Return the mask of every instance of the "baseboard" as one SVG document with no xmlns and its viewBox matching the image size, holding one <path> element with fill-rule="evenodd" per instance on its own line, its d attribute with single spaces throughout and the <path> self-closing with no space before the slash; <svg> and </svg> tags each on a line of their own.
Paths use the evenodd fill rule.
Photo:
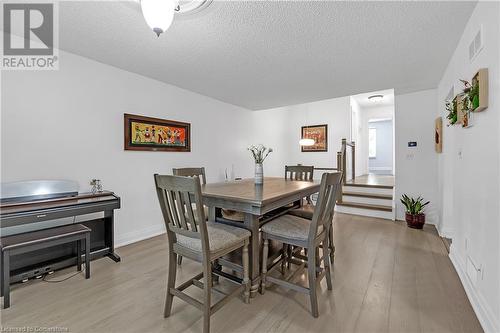
<svg viewBox="0 0 500 333">
<path fill-rule="evenodd" d="M 442 237 L 446 238 L 453 239 L 453 230 L 448 228 L 441 228 L 439 224 L 436 224 L 436 226 L 439 236 Z"/>
<path fill-rule="evenodd" d="M 460 257 L 457 255 L 452 243 L 450 250 L 449 257 L 461 281 L 469 300 L 484 331 L 488 333 L 500 332 L 500 326 L 491 309 L 481 295 L 477 291 L 472 284 L 466 273 L 464 264 Z"/>
<path fill-rule="evenodd" d="M 389 167 L 369 167 L 369 171 L 392 171 L 392 167 L 388 166 Z"/>
<path fill-rule="evenodd" d="M 139 230 L 133 231 L 116 236 L 115 243 L 115 247 L 119 247 L 123 246 L 143 240 L 157 236 L 165 233 L 165 226 L 161 224 L 159 225 L 152 226 Z"/>
</svg>

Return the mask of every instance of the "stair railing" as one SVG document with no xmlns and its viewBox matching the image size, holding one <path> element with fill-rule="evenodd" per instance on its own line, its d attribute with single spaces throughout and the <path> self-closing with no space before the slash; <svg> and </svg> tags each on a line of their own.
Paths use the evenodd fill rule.
<svg viewBox="0 0 500 333">
<path fill-rule="evenodd" d="M 343 137 L 341 146 L 341 150 L 337 152 L 337 166 L 333 168 L 319 168 L 315 167 L 314 170 L 325 171 L 338 171 L 342 172 L 342 179 L 343 179 L 342 183 L 344 186 L 347 182 L 347 161 L 348 153 L 351 152 L 351 176 L 353 180 L 355 177 L 355 142 L 349 142 Z M 341 188 L 338 195 L 337 200 L 338 202 L 342 202 L 342 188 Z"/>
</svg>

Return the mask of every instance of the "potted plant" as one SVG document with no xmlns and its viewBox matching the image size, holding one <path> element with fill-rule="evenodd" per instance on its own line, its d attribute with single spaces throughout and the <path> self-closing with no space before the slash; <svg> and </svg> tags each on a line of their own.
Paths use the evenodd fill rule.
<svg viewBox="0 0 500 333">
<path fill-rule="evenodd" d="M 406 220 L 408 227 L 418 229 L 422 229 L 425 222 L 425 214 L 423 213 L 424 207 L 430 203 L 430 201 L 423 203 L 424 199 L 420 196 L 416 199 L 409 196 L 403 193 L 401 201 L 405 207 L 406 211 Z"/>
</svg>

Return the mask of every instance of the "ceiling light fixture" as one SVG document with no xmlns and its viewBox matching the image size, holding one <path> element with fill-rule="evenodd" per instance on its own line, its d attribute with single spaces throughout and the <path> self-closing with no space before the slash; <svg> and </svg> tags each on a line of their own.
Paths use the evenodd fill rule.
<svg viewBox="0 0 500 333">
<path fill-rule="evenodd" d="M 299 145 L 302 146 L 311 146 L 315 144 L 315 140 L 310 138 L 304 138 L 299 140 Z"/>
<path fill-rule="evenodd" d="M 174 18 L 174 14 L 185 14 L 197 12 L 207 7 L 214 0 L 140 0 L 141 7 L 144 18 L 149 27 L 155 32 L 158 37 L 170 27 Z"/>
<path fill-rule="evenodd" d="M 375 102 L 379 102 L 383 100 L 384 96 L 380 94 L 376 94 L 378 95 L 373 95 L 368 97 L 368 100 Z"/>
</svg>

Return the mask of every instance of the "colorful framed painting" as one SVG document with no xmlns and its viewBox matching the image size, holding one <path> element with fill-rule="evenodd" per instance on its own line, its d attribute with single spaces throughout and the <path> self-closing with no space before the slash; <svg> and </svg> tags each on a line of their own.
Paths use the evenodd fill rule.
<svg viewBox="0 0 500 333">
<path fill-rule="evenodd" d="M 305 140 L 305 138 L 314 140 L 314 144 L 310 146 L 301 146 L 301 152 L 328 152 L 328 137 L 327 124 L 322 125 L 303 126 L 301 129 L 301 138 Z"/>
<path fill-rule="evenodd" d="M 191 148 L 190 131 L 190 124 L 188 123 L 174 121 L 129 114 L 124 114 L 124 150 L 155 151 L 163 151 L 186 152 L 190 152 Z"/>
</svg>

